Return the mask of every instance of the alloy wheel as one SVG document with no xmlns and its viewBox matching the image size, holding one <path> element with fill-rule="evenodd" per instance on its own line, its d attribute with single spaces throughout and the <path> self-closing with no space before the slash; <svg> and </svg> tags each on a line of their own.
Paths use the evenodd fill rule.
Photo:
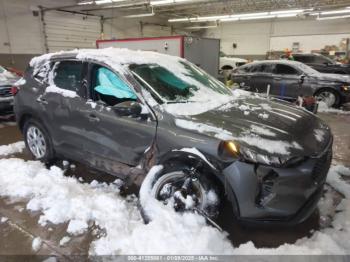
<svg viewBox="0 0 350 262">
<path fill-rule="evenodd" d="M 328 107 L 332 107 L 335 103 L 336 102 L 336 98 L 335 94 L 329 91 L 322 91 L 322 92 L 318 94 L 317 99 L 319 101 L 321 101 L 325 103 Z"/>
<path fill-rule="evenodd" d="M 47 149 L 46 141 L 42 132 L 40 129 L 34 126 L 30 126 L 27 130 L 26 139 L 27 137 L 27 143 L 29 148 L 31 152 L 35 157 L 39 159 L 45 156 Z"/>
</svg>

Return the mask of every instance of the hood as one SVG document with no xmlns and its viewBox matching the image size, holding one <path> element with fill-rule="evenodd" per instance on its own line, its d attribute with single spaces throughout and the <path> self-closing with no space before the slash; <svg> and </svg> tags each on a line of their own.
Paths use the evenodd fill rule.
<svg viewBox="0 0 350 262">
<path fill-rule="evenodd" d="M 238 141 L 242 145 L 250 148 L 257 152 L 262 153 L 279 156 L 283 155 L 300 156 L 309 156 L 316 155 L 322 152 L 328 144 L 331 134 L 329 127 L 313 114 L 303 109 L 295 107 L 289 103 L 278 100 L 270 100 L 254 97 L 256 98 L 239 99 L 214 110 L 209 111 L 202 114 L 179 119 L 176 119 L 176 125 L 182 128 L 188 129 L 214 137 L 223 140 L 228 140 L 232 139 Z"/>
<path fill-rule="evenodd" d="M 337 74 L 323 73 L 318 74 L 320 75 L 314 76 L 318 79 L 324 81 L 337 82 L 346 83 L 350 83 L 350 76 L 346 75 Z"/>
</svg>

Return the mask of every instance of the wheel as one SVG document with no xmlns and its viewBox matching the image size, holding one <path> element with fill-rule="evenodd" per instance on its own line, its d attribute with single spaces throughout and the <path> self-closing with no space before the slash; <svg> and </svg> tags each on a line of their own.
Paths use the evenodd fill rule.
<svg viewBox="0 0 350 262">
<path fill-rule="evenodd" d="M 36 160 L 37 159 L 46 162 L 53 160 L 54 156 L 54 152 L 52 144 L 48 133 L 44 127 L 37 121 L 33 119 L 29 119 L 24 125 L 23 131 L 25 143 L 27 148 Z"/>
<path fill-rule="evenodd" d="M 166 170 L 155 176 L 153 178 L 150 182 L 151 185 L 150 196 L 166 205 L 170 205 L 178 212 L 196 212 L 210 219 L 215 219 L 219 212 L 219 207 L 220 203 L 218 190 L 214 183 L 209 180 L 205 174 L 200 174 L 192 176 L 180 167 L 169 170 Z M 148 214 L 143 214 L 148 218 Z"/>
<path fill-rule="evenodd" d="M 340 104 L 340 98 L 339 94 L 335 91 L 331 89 L 327 88 L 328 89 L 323 89 L 317 92 L 315 95 L 317 98 L 318 102 L 322 102 L 326 104 L 328 108 L 333 107 L 338 107 Z"/>
</svg>

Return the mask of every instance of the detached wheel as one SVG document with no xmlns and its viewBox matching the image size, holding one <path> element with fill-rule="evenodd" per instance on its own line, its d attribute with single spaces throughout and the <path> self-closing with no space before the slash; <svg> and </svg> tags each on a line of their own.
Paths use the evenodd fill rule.
<svg viewBox="0 0 350 262">
<path fill-rule="evenodd" d="M 218 191 L 214 184 L 203 174 L 199 174 L 192 178 L 188 173 L 178 168 L 179 169 L 167 170 L 154 177 L 151 183 L 152 187 L 150 192 L 151 196 L 166 205 L 170 205 L 178 212 L 196 212 L 210 219 L 215 219 L 219 212 L 219 204 L 220 204 Z"/>
<path fill-rule="evenodd" d="M 49 137 L 47 132 L 43 126 L 36 120 L 30 119 L 25 124 L 23 130 L 24 138 L 26 146 L 32 155 L 35 159 L 40 160 L 44 162 L 50 162 L 54 157 L 54 153 L 50 138 Z"/>
<path fill-rule="evenodd" d="M 317 98 L 318 102 L 324 102 L 329 108 L 332 107 L 339 107 L 340 105 L 340 98 L 339 94 L 335 91 L 331 89 L 327 88 L 328 89 L 323 89 L 317 92 L 315 95 Z"/>
</svg>

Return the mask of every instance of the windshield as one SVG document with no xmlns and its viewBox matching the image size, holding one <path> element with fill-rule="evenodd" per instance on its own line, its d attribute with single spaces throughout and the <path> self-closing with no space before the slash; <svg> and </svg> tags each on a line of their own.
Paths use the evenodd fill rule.
<svg viewBox="0 0 350 262">
<path fill-rule="evenodd" d="M 189 63 L 180 60 L 169 69 L 157 64 L 150 64 L 132 65 L 130 68 L 136 77 L 138 81 L 156 96 L 158 97 L 161 103 L 173 103 L 196 102 L 203 102 L 215 99 L 215 97 L 228 96 L 232 96 L 232 93 L 229 89 L 216 79 L 197 67 Z"/>
<path fill-rule="evenodd" d="M 298 65 L 298 66 L 302 71 L 308 75 L 312 75 L 321 74 L 318 71 L 303 63 L 299 62 Z"/>
</svg>

